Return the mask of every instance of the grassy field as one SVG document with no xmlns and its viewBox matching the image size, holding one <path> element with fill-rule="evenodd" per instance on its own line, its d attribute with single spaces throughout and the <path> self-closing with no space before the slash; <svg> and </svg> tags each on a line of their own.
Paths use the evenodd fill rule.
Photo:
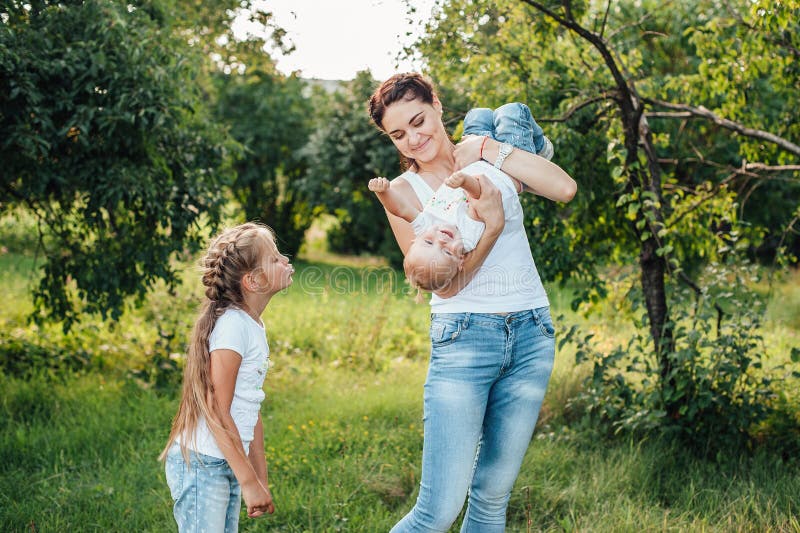
<svg viewBox="0 0 800 533">
<path fill-rule="evenodd" d="M 241 522 L 241 531 L 320 532 L 386 532 L 413 504 L 419 480 L 422 392 L 426 369 L 428 308 L 413 302 L 397 273 L 371 258 L 339 258 L 311 251 L 298 263 L 294 286 L 274 298 L 264 314 L 272 351 L 263 412 L 271 483 L 278 511 L 273 516 Z M 0 531 L 174 531 L 163 467 L 157 460 L 177 404 L 171 353 L 179 353 L 195 313 L 198 290 L 185 286 L 174 296 L 159 288 L 142 309 L 131 310 L 115 328 L 88 319 L 67 337 L 55 325 L 38 328 L 27 323 L 32 258 L 8 253 L 0 255 L 0 284 L 11 303 L 0 312 L 1 341 L 50 361 L 22 373 L 23 377 L 0 377 Z M 560 351 L 537 433 L 529 449 L 510 502 L 508 531 L 762 531 L 799 532 L 800 524 L 800 462 L 763 453 L 730 458 L 723 463 L 698 460 L 668 441 L 600 441 L 561 426 L 564 403 L 574 394 L 587 370 L 574 365 L 574 353 Z M 800 343 L 800 278 L 796 274 L 762 290 L 771 296 L 765 340 L 779 354 Z M 560 327 L 578 323 L 598 334 L 599 343 L 609 343 L 630 327 L 615 318 L 614 305 L 588 318 L 569 312 L 570 291 L 549 287 L 555 315 L 564 314 Z M 82 370 L 64 371 L 72 363 Z M 186 279 L 195 279 L 189 266 Z"/>
</svg>

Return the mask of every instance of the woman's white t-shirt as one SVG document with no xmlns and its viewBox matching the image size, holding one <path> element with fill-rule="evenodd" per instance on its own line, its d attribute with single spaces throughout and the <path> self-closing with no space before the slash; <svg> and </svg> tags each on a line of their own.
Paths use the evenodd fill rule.
<svg viewBox="0 0 800 533">
<path fill-rule="evenodd" d="M 231 408 L 231 415 L 241 438 L 245 453 L 248 453 L 250 444 L 254 437 L 255 426 L 257 422 L 261 404 L 266 396 L 262 388 L 269 366 L 269 349 L 265 329 L 243 310 L 233 308 L 227 310 L 218 318 L 209 338 L 209 351 L 227 349 L 238 353 L 242 358 L 237 376 Z M 202 416 L 195 431 L 195 440 L 186 442 L 187 446 L 199 453 L 218 458 L 225 458 L 205 420 Z"/>
<path fill-rule="evenodd" d="M 549 302 L 534 262 L 524 225 L 523 213 L 516 188 L 509 176 L 484 161 L 477 161 L 461 170 L 470 175 L 485 174 L 501 192 L 506 225 L 489 254 L 469 284 L 454 296 L 446 299 L 432 294 L 430 302 L 432 313 L 460 313 L 464 312 L 487 313 L 497 313 L 514 312 L 548 306 Z M 426 204 L 434 192 L 419 175 L 409 171 L 400 176 L 412 186 L 422 205 Z"/>
</svg>

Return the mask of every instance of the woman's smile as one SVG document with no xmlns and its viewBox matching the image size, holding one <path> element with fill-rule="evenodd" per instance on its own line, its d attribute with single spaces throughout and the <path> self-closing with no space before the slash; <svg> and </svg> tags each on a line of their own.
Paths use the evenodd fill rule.
<svg viewBox="0 0 800 533">
<path fill-rule="evenodd" d="M 416 147 L 412 148 L 412 152 L 419 152 L 423 151 L 427 148 L 430 143 L 432 137 L 428 137 L 426 140 Z"/>
</svg>

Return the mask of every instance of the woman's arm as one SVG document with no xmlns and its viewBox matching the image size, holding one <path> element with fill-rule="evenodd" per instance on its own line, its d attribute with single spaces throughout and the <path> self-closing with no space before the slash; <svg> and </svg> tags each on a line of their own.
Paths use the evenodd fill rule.
<svg viewBox="0 0 800 533">
<path fill-rule="evenodd" d="M 510 155 L 503 162 L 501 170 L 510 176 L 517 179 L 533 193 L 557 202 L 569 202 L 574 196 L 577 190 L 577 184 L 566 172 L 557 165 L 544 158 L 521 149 L 514 148 Z M 472 163 L 481 159 L 481 146 L 483 145 L 482 158 L 491 164 L 496 160 L 501 143 L 488 137 L 484 145 L 484 137 L 478 136 L 468 136 L 457 145 L 454 154 L 456 162 L 456 169 L 460 169 Z"/>
<path fill-rule="evenodd" d="M 249 518 L 262 515 L 272 504 L 271 496 L 262 485 L 254 468 L 244 451 L 238 431 L 230 412 L 237 377 L 242 357 L 236 352 L 227 348 L 211 351 L 210 364 L 210 376 L 213 393 L 209 393 L 209 405 L 212 417 L 208 424 L 217 444 L 225 457 L 241 487 Z"/>
<path fill-rule="evenodd" d="M 478 182 L 480 192 L 480 197 L 474 199 L 470 202 L 479 218 L 484 221 L 485 229 L 475 248 L 466 255 L 462 271 L 454 278 L 454 282 L 449 284 L 447 288 L 436 292 L 437 296 L 444 298 L 449 298 L 459 293 L 473 278 L 487 257 L 504 228 L 505 222 L 505 215 L 502 202 L 502 196 L 500 192 L 491 180 L 482 175 L 478 175 L 474 177 Z"/>
</svg>

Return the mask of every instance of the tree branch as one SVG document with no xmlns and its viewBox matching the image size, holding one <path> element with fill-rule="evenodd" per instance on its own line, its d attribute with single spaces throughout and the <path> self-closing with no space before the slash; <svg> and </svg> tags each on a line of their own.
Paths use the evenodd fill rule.
<svg viewBox="0 0 800 533">
<path fill-rule="evenodd" d="M 541 2 L 534 0 L 522 0 L 522 2 L 527 4 L 548 16 L 563 26 L 573 31 L 585 39 L 597 49 L 610 71 L 621 97 L 620 102 L 622 106 L 633 105 L 638 100 L 633 94 L 631 88 L 602 37 L 586 29 L 576 22 L 571 18 L 565 18 L 559 15 L 545 6 Z"/>
<path fill-rule="evenodd" d="M 718 168 L 742 176 L 767 180 L 800 181 L 800 178 L 782 177 L 769 177 L 761 175 L 759 172 L 773 173 L 790 172 L 796 172 L 800 171 L 800 165 L 769 165 L 762 163 L 748 163 L 744 162 L 742 166 L 738 167 L 701 158 L 672 159 L 666 158 L 659 158 L 658 162 L 661 164 L 677 166 L 682 163 L 694 163 Z"/>
<path fill-rule="evenodd" d="M 561 123 L 566 122 L 577 112 L 586 107 L 593 105 L 593 104 L 607 100 L 613 100 L 616 98 L 609 93 L 603 93 L 602 95 L 595 97 L 589 99 L 574 105 L 557 118 L 546 118 L 536 119 L 540 122 L 553 123 Z"/>
<path fill-rule="evenodd" d="M 643 101 L 654 106 L 667 108 L 687 113 L 693 117 L 705 118 L 722 127 L 738 133 L 744 136 L 763 140 L 777 145 L 787 151 L 796 155 L 800 156 L 800 146 L 774 134 L 761 130 L 752 129 L 733 121 L 720 117 L 708 109 L 703 106 L 696 107 L 683 104 L 676 104 L 649 98 L 643 98 Z M 687 118 L 683 116 L 679 118 Z"/>
<path fill-rule="evenodd" d="M 605 30 L 611 5 L 611 0 L 608 0 L 601 27 L 599 34 L 599 35 L 602 39 L 605 32 Z"/>
</svg>

